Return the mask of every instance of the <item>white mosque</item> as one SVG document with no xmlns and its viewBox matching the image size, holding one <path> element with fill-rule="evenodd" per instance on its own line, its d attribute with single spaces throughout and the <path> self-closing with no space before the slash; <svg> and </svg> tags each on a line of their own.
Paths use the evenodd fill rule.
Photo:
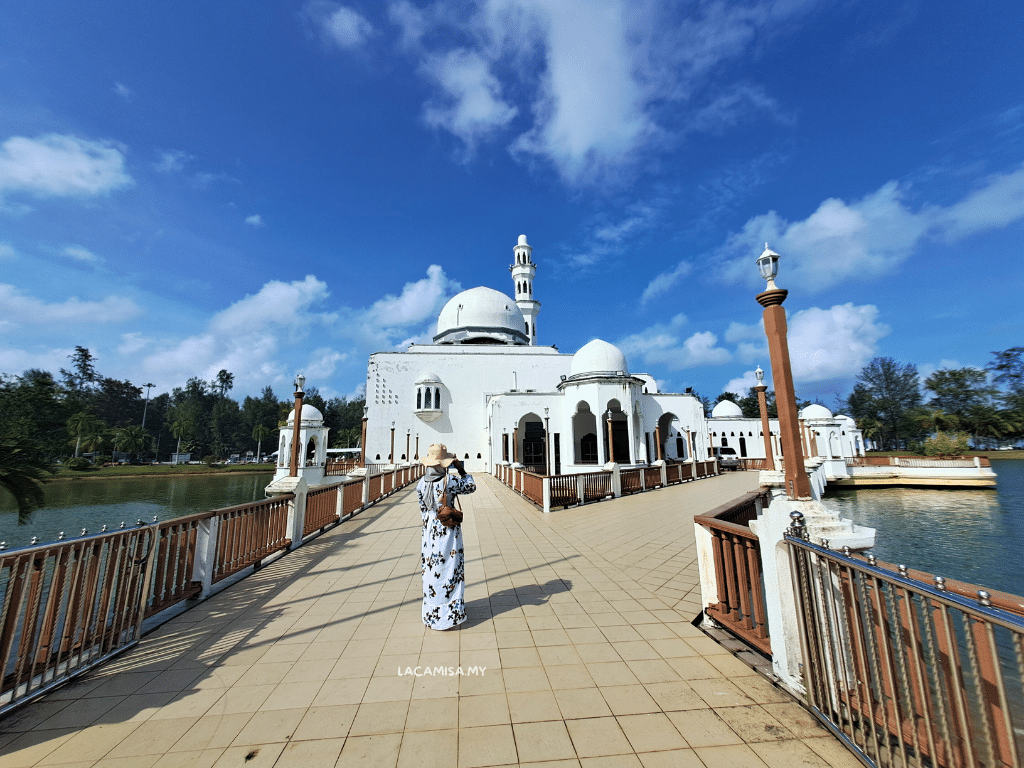
<svg viewBox="0 0 1024 768">
<path fill-rule="evenodd" d="M 721 402 L 709 420 L 695 395 L 661 393 L 651 375 L 631 372 L 624 354 L 612 344 L 596 338 L 571 355 L 537 343 L 537 321 L 542 305 L 533 297 L 536 268 L 526 236 L 519 235 L 510 268 L 515 299 L 487 287 L 474 287 L 455 296 L 441 310 L 432 344 L 411 344 L 406 351 L 374 353 L 369 359 L 366 386 L 367 415 L 366 462 L 399 464 L 420 459 L 431 443 L 444 443 L 461 457 L 470 471 L 490 472 L 497 463 L 517 463 L 543 473 L 564 474 L 598 469 L 613 461 L 622 466 L 648 465 L 658 460 L 704 460 L 715 446 L 734 446 L 741 457 L 764 458 L 764 441 L 758 419 L 744 419 L 735 404 Z M 863 452 L 863 442 L 851 419 L 832 416 L 823 406 L 814 406 L 806 425 L 815 438 L 808 455 L 838 460 Z M 314 457 L 326 441 L 311 422 L 309 434 L 318 434 Z M 303 411 L 303 433 L 310 415 Z"/>
</svg>

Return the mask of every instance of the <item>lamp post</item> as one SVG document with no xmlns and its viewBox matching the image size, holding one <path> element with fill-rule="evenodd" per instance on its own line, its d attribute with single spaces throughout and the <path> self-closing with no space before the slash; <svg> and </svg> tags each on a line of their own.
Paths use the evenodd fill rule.
<svg viewBox="0 0 1024 768">
<path fill-rule="evenodd" d="M 296 376 L 294 383 L 295 389 L 295 398 L 293 438 L 290 468 L 290 476 L 294 477 L 298 477 L 299 445 L 301 415 L 304 393 L 304 388 L 305 378 L 301 373 Z"/>
<path fill-rule="evenodd" d="M 782 305 L 788 294 L 787 289 L 778 289 L 773 280 L 778 272 L 779 255 L 770 249 L 766 243 L 764 251 L 756 261 L 762 277 L 767 281 L 766 290 L 755 297 L 764 309 L 763 314 L 765 331 L 768 342 L 779 420 L 787 496 L 793 500 L 811 498 L 811 491 L 804 464 L 788 345 L 786 316 Z"/>
<path fill-rule="evenodd" d="M 392 421 L 391 426 L 391 438 L 390 453 L 388 459 L 389 463 L 394 463 L 394 452 L 395 430 L 395 421 Z"/>
<path fill-rule="evenodd" d="M 770 433 L 769 418 L 768 419 L 766 396 L 767 386 L 763 384 L 764 373 L 759 365 L 755 372 L 758 383 L 754 388 L 757 394 L 766 456 L 765 470 L 773 471 L 775 467 Z"/>
<path fill-rule="evenodd" d="M 368 413 L 368 406 L 364 406 L 361 428 L 361 440 L 360 445 L 361 449 L 360 458 L 360 466 L 366 467 L 366 443 L 367 435 Z"/>
<path fill-rule="evenodd" d="M 410 460 L 409 459 L 410 453 L 411 429 L 412 428 L 407 428 L 407 443 L 405 457 L 406 461 Z"/>
<path fill-rule="evenodd" d="M 415 459 L 419 460 L 418 459 L 419 436 L 417 431 L 415 438 Z"/>
<path fill-rule="evenodd" d="M 145 428 L 146 417 L 148 409 L 148 404 L 150 397 L 150 389 L 156 385 L 152 383 L 148 383 L 144 385 L 146 388 L 146 398 L 144 408 L 144 413 L 142 419 L 142 428 Z"/>
</svg>

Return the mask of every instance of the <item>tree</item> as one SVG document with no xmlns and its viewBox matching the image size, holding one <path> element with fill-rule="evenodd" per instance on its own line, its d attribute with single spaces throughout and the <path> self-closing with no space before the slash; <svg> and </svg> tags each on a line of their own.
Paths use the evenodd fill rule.
<svg viewBox="0 0 1024 768">
<path fill-rule="evenodd" d="M 220 398 L 225 398 L 228 391 L 233 388 L 233 383 L 234 375 L 225 369 L 221 369 L 218 373 L 215 381 L 211 383 L 212 388 L 220 392 Z"/>
<path fill-rule="evenodd" d="M 112 378 L 101 377 L 97 388 L 90 398 L 91 406 L 97 416 L 112 427 L 120 427 L 140 423 L 145 405 L 142 395 L 143 389 L 133 384 L 128 380 L 120 381 Z"/>
<path fill-rule="evenodd" d="M 175 453 L 180 454 L 181 445 L 182 439 L 190 435 L 192 431 L 192 427 L 191 423 L 183 419 L 179 419 L 172 423 L 170 430 L 173 437 L 177 438 L 177 447 Z"/>
<path fill-rule="evenodd" d="M 914 364 L 901 364 L 889 357 L 876 357 L 861 370 L 852 394 L 848 401 L 852 417 L 859 422 L 864 417 L 872 417 L 879 423 L 879 439 L 884 447 L 896 449 L 921 435 L 920 427 L 909 418 L 908 412 L 920 405 L 922 400 L 917 369 Z"/>
<path fill-rule="evenodd" d="M 994 373 L 993 382 L 1005 386 L 1012 391 L 1020 393 L 1024 391 L 1024 347 L 1013 347 L 1003 351 L 990 353 L 996 358 L 987 365 L 985 369 Z"/>
<path fill-rule="evenodd" d="M 151 438 L 148 432 L 138 425 L 133 425 L 120 428 L 115 434 L 115 448 L 129 454 L 130 458 L 146 450 L 151 445 Z"/>
<path fill-rule="evenodd" d="M 259 461 L 261 457 L 261 449 L 262 441 L 271 434 L 271 429 L 263 424 L 257 424 L 252 431 L 252 438 L 258 441 L 256 456 L 257 461 Z"/>
<path fill-rule="evenodd" d="M 60 372 L 68 389 L 79 392 L 90 390 L 94 388 L 100 377 L 95 367 L 95 358 L 86 347 L 76 346 L 74 353 L 68 356 L 73 362 L 73 370 L 69 371 L 62 368 Z"/>
<path fill-rule="evenodd" d="M 45 501 L 42 485 L 45 479 L 45 473 L 52 472 L 49 463 L 41 458 L 39 447 L 28 441 L 24 441 L 9 436 L 0 438 L 0 487 L 11 494 L 18 506 L 19 524 L 27 523 L 30 512 L 43 506 Z"/>
<path fill-rule="evenodd" d="M 75 457 L 79 456 L 80 447 L 84 438 L 88 438 L 101 433 L 105 430 L 106 426 L 103 422 L 94 415 L 84 411 L 80 411 L 69 418 L 67 422 L 67 429 L 70 436 L 76 438 Z"/>
<path fill-rule="evenodd" d="M 984 371 L 972 368 L 942 369 L 936 371 L 927 378 L 924 383 L 925 388 L 934 394 L 928 402 L 928 407 L 962 419 L 975 407 L 988 405 L 998 390 L 987 384 L 987 377 Z"/>
</svg>

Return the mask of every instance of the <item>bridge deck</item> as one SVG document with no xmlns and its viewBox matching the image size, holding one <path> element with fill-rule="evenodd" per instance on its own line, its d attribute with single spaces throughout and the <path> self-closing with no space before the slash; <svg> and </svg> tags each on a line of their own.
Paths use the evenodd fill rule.
<svg viewBox="0 0 1024 768">
<path fill-rule="evenodd" d="M 560 766 L 859 766 L 858 762 L 800 706 L 690 624 L 700 605 L 692 517 L 754 488 L 756 473 L 737 473 L 546 515 L 488 476 L 478 476 L 479 492 L 464 498 L 469 621 L 456 631 L 427 631 L 420 622 L 419 517 L 412 490 L 400 492 L 156 630 L 133 650 L 96 672 L 0 721 L 0 768 L 28 766 L 360 766 L 481 766 L 549 763 Z M 461 667 L 485 667 L 483 674 L 417 676 L 398 671 Z"/>
</svg>

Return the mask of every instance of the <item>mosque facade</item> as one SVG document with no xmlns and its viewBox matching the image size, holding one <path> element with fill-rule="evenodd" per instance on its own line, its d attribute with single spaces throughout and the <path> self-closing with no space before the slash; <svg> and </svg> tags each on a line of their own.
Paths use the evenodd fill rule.
<svg viewBox="0 0 1024 768">
<path fill-rule="evenodd" d="M 367 463 L 399 463 L 418 460 L 432 443 L 442 443 L 464 460 L 469 471 L 490 472 L 497 463 L 517 463 L 542 473 L 563 474 L 596 470 L 613 461 L 624 466 L 646 465 L 659 460 L 703 460 L 712 455 L 713 446 L 730 445 L 749 458 L 765 457 L 760 423 L 721 405 L 706 419 L 700 399 L 691 394 L 662 393 L 651 375 L 631 372 L 624 354 L 610 343 L 596 338 L 571 355 L 537 343 L 541 304 L 534 297 L 535 262 L 525 234 L 513 248 L 512 278 L 514 298 L 487 287 L 474 287 L 453 297 L 441 310 L 432 344 L 411 344 L 405 351 L 375 353 L 369 357 L 366 385 L 367 428 L 365 454 Z M 818 444 L 839 456 L 856 454 L 859 437 L 852 422 L 817 413 L 816 430 L 828 433 Z"/>
</svg>

